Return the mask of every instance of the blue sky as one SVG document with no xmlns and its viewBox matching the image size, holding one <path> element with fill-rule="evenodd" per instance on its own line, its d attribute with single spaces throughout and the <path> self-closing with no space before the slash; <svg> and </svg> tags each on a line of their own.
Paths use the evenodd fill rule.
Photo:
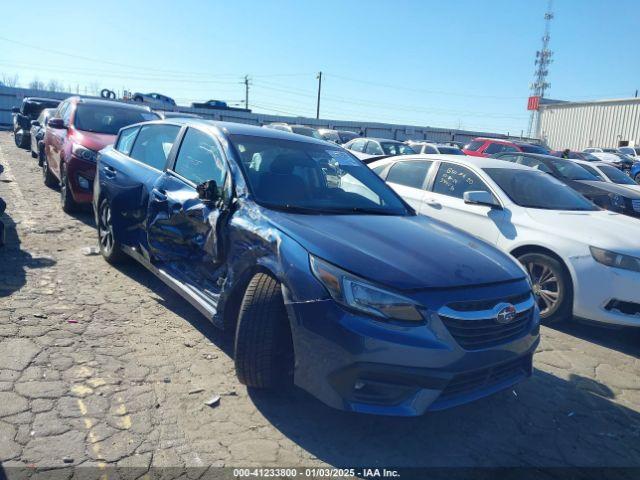
<svg viewBox="0 0 640 480">
<path fill-rule="evenodd" d="M 211 98 L 238 102 L 244 98 L 243 75 L 251 77 L 250 108 L 260 112 L 315 116 L 317 72 L 323 70 L 322 118 L 363 120 L 517 133 L 527 128 L 526 100 L 534 72 L 534 53 L 540 46 L 547 0 L 367 0 L 324 0 L 318 3 L 304 0 L 164 1 L 31 1 L 30 2 L 2 2 L 3 27 L 0 31 L 0 74 L 17 74 L 25 87 L 35 76 L 44 81 L 55 79 L 82 91 L 91 84 L 116 90 L 157 91 L 174 97 L 180 105 Z M 637 55 L 640 1 L 555 0 L 550 44 L 556 55 L 550 69 L 550 98 L 576 100 L 633 96 L 640 83 L 640 65 Z"/>
</svg>

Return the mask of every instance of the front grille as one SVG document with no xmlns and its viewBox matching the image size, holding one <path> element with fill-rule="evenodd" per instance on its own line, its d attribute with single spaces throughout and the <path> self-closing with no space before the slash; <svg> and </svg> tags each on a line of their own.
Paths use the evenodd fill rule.
<svg viewBox="0 0 640 480">
<path fill-rule="evenodd" d="M 515 379 L 528 374 L 531 368 L 531 355 L 487 368 L 454 376 L 444 389 L 439 399 L 449 399 L 453 397 L 461 396 L 475 391 L 491 387 L 509 379 Z"/>
<path fill-rule="evenodd" d="M 531 294 L 530 292 L 524 292 L 524 293 L 511 296 L 512 297 L 502 297 L 497 299 L 470 301 L 453 302 L 446 305 L 453 310 L 460 312 L 476 311 L 481 310 L 487 310 L 491 309 L 498 304 L 504 302 L 514 304 L 520 303 L 528 300 Z"/>
<path fill-rule="evenodd" d="M 633 209 L 633 210 L 637 212 L 640 212 L 640 199 L 635 199 L 631 201 Z"/>
<path fill-rule="evenodd" d="M 507 324 L 498 324 L 495 318 L 491 318 L 479 320 L 462 320 L 441 316 L 440 317 L 446 327 L 460 346 L 466 350 L 477 350 L 506 343 L 519 337 L 529 330 L 532 317 L 533 309 L 529 309 L 525 311 L 517 314 L 515 320 Z"/>
</svg>

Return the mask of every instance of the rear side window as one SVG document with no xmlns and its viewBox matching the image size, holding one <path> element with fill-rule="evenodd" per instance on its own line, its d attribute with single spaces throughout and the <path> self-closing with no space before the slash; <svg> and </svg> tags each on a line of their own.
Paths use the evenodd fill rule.
<svg viewBox="0 0 640 480">
<path fill-rule="evenodd" d="M 384 152 L 381 147 L 377 142 L 373 141 L 369 141 L 367 144 L 366 149 L 366 153 L 372 155 L 384 155 Z"/>
<path fill-rule="evenodd" d="M 508 147 L 507 145 L 496 143 L 489 143 L 489 144 L 485 149 L 483 153 L 488 154 L 493 154 L 506 151 L 517 151 L 517 149 L 513 148 L 512 148 L 508 150 L 504 147 Z"/>
<path fill-rule="evenodd" d="M 226 174 L 226 169 L 223 155 L 216 141 L 209 135 L 197 129 L 189 128 L 185 135 L 175 162 L 174 170 L 176 173 L 197 185 L 214 179 L 219 189 L 222 189 Z"/>
<path fill-rule="evenodd" d="M 546 164 L 541 161 L 534 158 L 520 156 L 517 163 L 539 170 L 546 173 L 552 173 L 552 171 Z"/>
<path fill-rule="evenodd" d="M 421 153 L 428 154 L 435 154 L 439 153 L 437 149 L 431 146 L 427 145 L 424 146 L 424 151 Z"/>
<path fill-rule="evenodd" d="M 440 166 L 435 181 L 433 188 L 433 192 L 462 199 L 465 192 L 470 191 L 484 191 L 491 192 L 483 181 L 473 172 L 465 167 L 447 162 L 443 162 Z"/>
<path fill-rule="evenodd" d="M 138 127 L 135 127 L 122 130 L 117 141 L 115 149 L 126 155 L 130 155 L 132 147 L 137 134 L 140 128 Z"/>
<path fill-rule="evenodd" d="M 432 163 L 431 161 L 402 161 L 394 164 L 389 171 L 386 178 L 387 182 L 395 183 L 401 185 L 421 189 L 430 167 L 431 167 Z"/>
<path fill-rule="evenodd" d="M 163 170 L 170 151 L 180 130 L 180 126 L 163 124 L 154 124 L 141 127 L 131 151 L 130 156 L 135 159 L 158 170 Z"/>
<path fill-rule="evenodd" d="M 486 142 L 482 141 L 473 141 L 466 145 L 465 149 L 471 151 L 476 151 Z"/>
</svg>

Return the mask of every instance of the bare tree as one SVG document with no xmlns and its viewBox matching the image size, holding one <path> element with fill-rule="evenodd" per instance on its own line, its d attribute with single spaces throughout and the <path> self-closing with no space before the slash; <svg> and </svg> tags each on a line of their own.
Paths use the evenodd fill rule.
<svg viewBox="0 0 640 480">
<path fill-rule="evenodd" d="M 8 87 L 17 87 L 19 80 L 19 76 L 16 74 L 12 75 L 6 74 L 3 73 L 1 77 L 2 79 L 2 84 Z"/>
<path fill-rule="evenodd" d="M 63 85 L 55 79 L 50 79 L 47 85 L 47 90 L 52 92 L 61 91 L 63 90 Z"/>
<path fill-rule="evenodd" d="M 39 90 L 45 90 L 45 83 L 37 78 L 39 77 L 35 77 L 29 84 L 28 86 L 30 89 Z"/>
</svg>

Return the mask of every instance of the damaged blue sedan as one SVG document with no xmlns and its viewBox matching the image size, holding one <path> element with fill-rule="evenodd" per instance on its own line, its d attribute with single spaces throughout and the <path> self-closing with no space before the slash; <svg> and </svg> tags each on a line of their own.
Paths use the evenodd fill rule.
<svg viewBox="0 0 640 480">
<path fill-rule="evenodd" d="M 234 333 L 237 378 L 251 388 L 270 388 L 292 382 L 334 408 L 373 414 L 411 416 L 466 403 L 514 385 L 532 374 L 532 357 L 539 340 L 539 316 L 526 274 L 515 260 L 474 237 L 416 213 L 370 169 L 341 147 L 309 137 L 238 124 L 178 118 L 139 124 L 121 129 L 116 144 L 100 151 L 93 199 L 101 254 L 111 263 L 133 256 L 215 324 Z"/>
</svg>

